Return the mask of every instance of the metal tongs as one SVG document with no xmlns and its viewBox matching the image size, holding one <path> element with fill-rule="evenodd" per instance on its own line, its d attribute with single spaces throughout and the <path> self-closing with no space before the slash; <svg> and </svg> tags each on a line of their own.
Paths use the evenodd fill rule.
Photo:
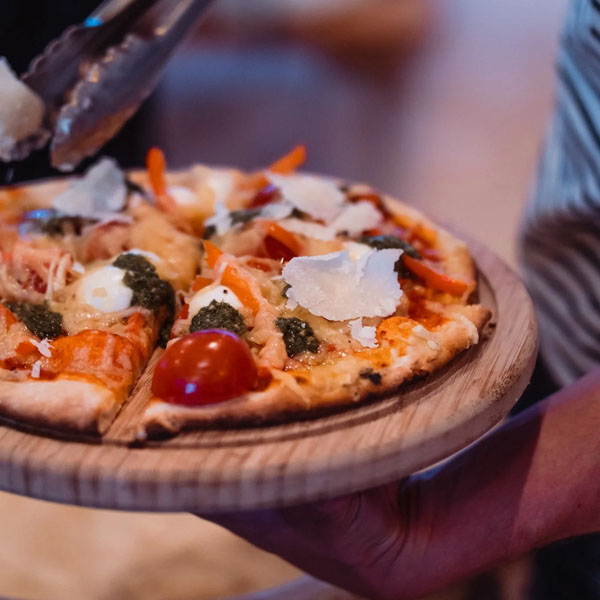
<svg viewBox="0 0 600 600">
<path fill-rule="evenodd" d="M 154 88 L 168 59 L 212 0 L 106 0 L 82 24 L 68 28 L 60 37 L 49 44 L 41 55 L 34 59 L 21 79 L 41 97 L 46 106 L 45 127 L 51 131 L 52 138 L 50 148 L 52 166 L 65 171 L 72 170 L 86 157 L 95 153 L 120 130 Z M 33 142 L 21 155 L 30 153 L 36 148 Z"/>
</svg>

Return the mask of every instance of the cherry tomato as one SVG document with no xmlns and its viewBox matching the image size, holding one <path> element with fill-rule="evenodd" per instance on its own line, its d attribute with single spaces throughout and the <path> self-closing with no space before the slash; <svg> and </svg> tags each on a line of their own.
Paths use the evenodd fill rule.
<svg viewBox="0 0 600 600">
<path fill-rule="evenodd" d="M 256 386 L 258 378 L 257 367 L 248 345 L 238 336 L 226 330 L 215 329 L 195 332 L 175 342 L 166 349 L 155 369 L 152 384 L 153 395 L 171 403 L 195 406 L 221 402 L 243 394 Z"/>
</svg>

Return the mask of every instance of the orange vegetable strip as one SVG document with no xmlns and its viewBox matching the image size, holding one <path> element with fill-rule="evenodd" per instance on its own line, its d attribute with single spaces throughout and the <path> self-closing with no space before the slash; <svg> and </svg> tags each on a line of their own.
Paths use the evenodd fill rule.
<svg viewBox="0 0 600 600">
<path fill-rule="evenodd" d="M 466 292 L 469 287 L 467 282 L 449 277 L 436 271 L 421 261 L 413 258 L 403 253 L 402 257 L 403 263 L 409 271 L 421 278 L 431 287 L 439 291 L 448 293 L 456 296 L 460 296 Z"/>
<path fill-rule="evenodd" d="M 0 318 L 4 321 L 6 328 L 10 327 L 10 326 L 15 323 L 19 321 L 14 314 L 10 310 L 0 303 Z"/>
<path fill-rule="evenodd" d="M 148 152 L 146 158 L 146 164 L 151 185 L 155 195 L 158 198 L 167 195 L 167 185 L 165 176 L 166 168 L 166 162 L 164 154 L 160 149 L 153 147 Z"/>
<path fill-rule="evenodd" d="M 195 279 L 192 288 L 194 292 L 196 292 L 206 287 L 212 283 L 213 283 L 213 280 L 209 278 L 198 275 Z"/>
<path fill-rule="evenodd" d="M 251 310 L 255 314 L 257 313 L 260 307 L 259 303 L 252 292 L 248 283 L 235 273 L 231 266 L 227 266 L 223 273 L 221 280 L 222 284 L 232 290 L 233 293 L 238 297 L 242 304 Z"/>
<path fill-rule="evenodd" d="M 207 257 L 207 261 L 210 268 L 214 268 L 215 265 L 218 259 L 223 253 L 221 250 L 209 241 L 205 240 L 203 242 L 205 249 Z"/>
<path fill-rule="evenodd" d="M 24 340 L 18 344 L 15 350 L 17 354 L 22 355 L 28 355 L 33 353 L 37 351 L 38 349 L 33 343 L 27 340 Z"/>
<path fill-rule="evenodd" d="M 297 145 L 288 153 L 270 165 L 268 169 L 269 170 L 277 174 L 286 175 L 290 174 L 297 170 L 306 160 L 307 150 L 305 145 Z"/>
</svg>

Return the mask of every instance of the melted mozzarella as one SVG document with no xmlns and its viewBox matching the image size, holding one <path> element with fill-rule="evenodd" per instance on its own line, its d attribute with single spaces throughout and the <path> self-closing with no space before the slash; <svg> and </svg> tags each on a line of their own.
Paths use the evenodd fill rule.
<svg viewBox="0 0 600 600">
<path fill-rule="evenodd" d="M 130 306 L 133 298 L 133 290 L 124 284 L 123 280 L 126 272 L 117 267 L 107 265 L 91 272 L 80 280 L 77 291 L 77 297 L 80 302 L 87 304 L 100 312 L 107 313 L 124 310 Z"/>
<path fill-rule="evenodd" d="M 241 309 L 243 305 L 237 296 L 228 288 L 222 285 L 216 285 L 207 287 L 197 292 L 192 298 L 189 305 L 189 313 L 190 317 L 194 316 L 203 308 L 209 305 L 214 300 L 227 303 L 237 310 Z"/>
<path fill-rule="evenodd" d="M 396 249 L 377 250 L 369 249 L 354 260 L 348 250 L 318 256 L 293 258 L 284 268 L 282 274 L 287 284 L 291 286 L 287 292 L 288 300 L 287 306 L 292 309 L 299 305 L 307 309 L 313 314 L 335 321 L 351 320 L 361 317 L 386 317 L 394 312 L 403 294 L 394 267 L 403 251 Z"/>
</svg>

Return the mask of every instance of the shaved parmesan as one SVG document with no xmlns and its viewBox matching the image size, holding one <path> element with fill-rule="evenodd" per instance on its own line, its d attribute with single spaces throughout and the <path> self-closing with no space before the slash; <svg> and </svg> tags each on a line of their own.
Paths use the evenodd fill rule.
<svg viewBox="0 0 600 600">
<path fill-rule="evenodd" d="M 83 177 L 73 182 L 67 190 L 53 200 L 52 207 L 64 214 L 100 219 L 114 218 L 111 213 L 119 212 L 125 208 L 127 192 L 124 175 L 114 160 L 107 158 L 103 158 L 89 169 Z"/>
<path fill-rule="evenodd" d="M 93 271 L 79 281 L 77 292 L 77 296 L 79 301 L 90 306 L 99 311 L 105 313 L 120 311 L 130 307 L 133 296 L 133 290 L 123 283 L 123 281 L 126 271 L 117 267 L 107 265 Z"/>
<path fill-rule="evenodd" d="M 372 326 L 363 326 L 361 317 L 357 319 L 349 322 L 350 331 L 353 338 L 361 343 L 364 347 L 371 348 L 378 347 L 378 342 L 376 336 L 376 327 Z"/>
<path fill-rule="evenodd" d="M 196 315 L 199 311 L 201 309 L 209 305 L 214 300 L 218 302 L 224 302 L 229 304 L 237 310 L 241 309 L 243 305 L 237 296 L 228 288 L 222 285 L 216 285 L 207 287 L 197 292 L 190 301 L 189 308 L 189 315 L 192 317 Z"/>
<path fill-rule="evenodd" d="M 220 201 L 216 203 L 214 208 L 215 214 L 204 222 L 206 226 L 214 226 L 216 230 L 217 235 L 223 235 L 232 228 L 232 221 L 230 212 L 224 204 Z"/>
<path fill-rule="evenodd" d="M 34 362 L 32 366 L 31 373 L 31 377 L 37 379 L 39 379 L 41 374 L 41 361 L 37 360 L 39 361 Z"/>
<path fill-rule="evenodd" d="M 271 183 L 279 188 L 284 199 L 296 208 L 317 220 L 321 220 L 328 224 L 332 223 L 341 212 L 345 203 L 345 197 L 335 183 L 318 177 L 307 175 L 300 175 L 284 176 L 268 172 L 267 176 Z"/>
<path fill-rule="evenodd" d="M 8 161 L 15 159 L 14 152 L 18 144 L 36 136 L 41 135 L 43 131 L 42 127 L 45 109 L 42 99 L 16 77 L 5 58 L 0 58 L 0 159 Z M 48 138 L 46 134 L 40 142 Z"/>
<path fill-rule="evenodd" d="M 335 239 L 336 235 L 343 232 L 349 235 L 357 234 L 376 227 L 382 222 L 382 215 L 372 203 L 368 202 L 359 202 L 359 203 L 347 205 L 333 221 L 330 225 L 325 226 L 318 223 L 309 222 L 294 218 L 282 220 L 279 224 L 285 229 L 291 232 L 300 234 L 310 238 L 326 241 L 331 241 Z"/>
<path fill-rule="evenodd" d="M 324 241 L 331 241 L 335 239 L 335 229 L 313 222 L 309 222 L 294 218 L 289 219 L 285 219 L 279 222 L 279 225 L 288 231 L 306 236 L 307 237 Z"/>
<path fill-rule="evenodd" d="M 377 227 L 382 221 L 383 217 L 380 211 L 370 202 L 365 201 L 347 205 L 341 213 L 336 218 L 330 226 L 337 232 L 346 232 L 350 234 L 356 234 Z"/>
<path fill-rule="evenodd" d="M 49 358 L 52 356 L 51 350 L 53 347 L 50 342 L 50 340 L 45 338 L 39 341 L 34 338 L 29 338 L 29 342 L 34 345 L 42 356 Z"/>
<path fill-rule="evenodd" d="M 402 252 L 398 249 L 379 250 L 369 249 L 354 260 L 348 250 L 312 257 L 295 257 L 284 268 L 282 274 L 286 283 L 291 286 L 287 292 L 288 299 L 288 307 L 292 309 L 299 304 L 314 314 L 336 322 L 364 317 L 386 317 L 394 312 L 403 294 L 394 267 Z"/>
</svg>

